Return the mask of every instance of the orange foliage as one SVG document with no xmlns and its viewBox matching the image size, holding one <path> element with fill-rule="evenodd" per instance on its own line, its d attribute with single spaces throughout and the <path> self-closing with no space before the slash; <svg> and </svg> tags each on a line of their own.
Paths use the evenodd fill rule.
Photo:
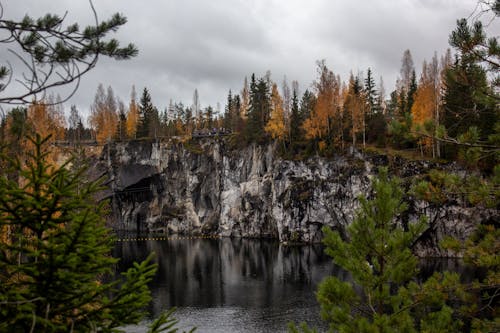
<svg viewBox="0 0 500 333">
<path fill-rule="evenodd" d="M 128 113 L 127 114 L 126 124 L 127 132 L 128 137 L 133 138 L 135 138 L 136 134 L 137 126 L 139 119 L 139 110 L 137 105 L 135 101 L 131 100 Z"/>
<path fill-rule="evenodd" d="M 318 63 L 318 72 L 320 76 L 319 80 L 315 84 L 315 88 L 317 92 L 317 99 L 314 108 L 311 112 L 309 118 L 304 121 L 303 128 L 305 132 L 306 138 L 311 139 L 317 138 L 319 139 L 324 138 L 329 135 L 332 128 L 332 122 L 338 119 L 337 115 L 340 109 L 340 87 L 339 80 L 334 76 L 333 72 L 328 69 L 323 61 Z"/>
<path fill-rule="evenodd" d="M 265 131 L 271 134 L 272 138 L 275 139 L 281 140 L 285 137 L 286 133 L 286 129 L 284 116 L 283 101 L 278 91 L 277 85 L 274 83 L 272 87 L 271 98 L 271 113 L 270 118 L 265 128 Z"/>
<path fill-rule="evenodd" d="M 104 109 L 92 113 L 90 117 L 90 121 L 96 132 L 96 140 L 101 143 L 112 138 L 116 130 L 118 122 L 118 118 L 117 113 L 113 111 L 108 109 Z"/>
<path fill-rule="evenodd" d="M 413 122 L 416 125 L 423 125 L 427 121 L 433 119 L 435 111 L 435 94 L 433 86 L 427 83 L 422 83 L 418 88 L 414 96 L 414 103 L 411 110 Z"/>
<path fill-rule="evenodd" d="M 47 137 L 48 135 L 52 135 L 51 140 L 60 140 L 64 138 L 65 117 L 61 107 L 57 105 L 48 105 L 43 102 L 31 104 L 28 109 L 28 121 L 32 127 L 33 131 L 41 135 L 41 137 Z"/>
</svg>

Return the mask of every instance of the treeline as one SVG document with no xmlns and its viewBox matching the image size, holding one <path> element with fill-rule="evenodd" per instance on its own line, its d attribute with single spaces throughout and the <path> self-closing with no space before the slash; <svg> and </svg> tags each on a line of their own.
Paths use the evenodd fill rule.
<svg viewBox="0 0 500 333">
<path fill-rule="evenodd" d="M 201 109 L 197 89 L 194 93 L 192 105 L 188 107 L 171 101 L 168 107 L 161 111 L 153 104 L 148 88 L 144 88 L 138 101 L 134 87 L 127 105 L 116 97 L 111 86 L 106 89 L 100 83 L 92 104 L 87 127 L 75 106 L 72 106 L 66 125 L 62 108 L 55 98 L 12 110 L 2 119 L 1 136 L 19 138 L 27 131 L 34 129 L 42 135 L 52 134 L 54 139 L 75 142 L 83 140 L 96 140 L 100 142 L 179 136 L 190 136 L 198 131 L 224 128 L 237 136 L 240 143 L 279 141 L 283 151 L 292 157 L 305 152 L 327 155 L 346 148 L 372 146 L 414 150 L 427 157 L 463 160 L 470 165 L 491 168 L 499 145 L 498 75 L 494 66 L 487 66 L 485 60 L 467 53 L 458 40 L 450 39 L 457 52 L 454 57 L 449 50 L 440 57 L 436 54 L 428 61 L 424 61 L 418 75 L 410 51 L 406 50 L 402 56 L 400 74 L 393 91 L 386 97 L 383 79 L 376 83 L 371 67 L 364 73 L 352 74 L 345 80 L 328 68 L 325 61 L 317 61 L 317 77 L 310 88 L 301 93 L 297 81 L 288 82 L 286 78 L 279 84 L 272 80 L 270 72 L 260 78 L 252 74 L 249 81 L 245 77 L 242 89 L 237 93 L 229 91 L 223 112 L 210 106 Z"/>
</svg>

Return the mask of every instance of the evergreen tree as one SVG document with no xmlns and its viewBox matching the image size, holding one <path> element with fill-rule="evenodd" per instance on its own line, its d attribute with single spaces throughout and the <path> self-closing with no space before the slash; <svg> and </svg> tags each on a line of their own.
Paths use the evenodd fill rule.
<svg viewBox="0 0 500 333">
<path fill-rule="evenodd" d="M 452 300 L 453 286 L 457 285 L 459 278 L 457 274 L 444 274 L 436 273 L 424 283 L 419 283 L 417 279 L 417 258 L 411 253 L 411 246 L 424 230 L 426 226 L 423 218 L 404 227 L 397 221 L 397 217 L 406 210 L 406 206 L 402 200 L 403 193 L 398 180 L 388 178 L 386 169 L 381 169 L 380 174 L 373 184 L 373 199 L 369 200 L 363 196 L 360 199 L 361 207 L 354 221 L 347 228 L 347 239 L 343 240 L 339 232 L 324 227 L 326 253 L 332 257 L 335 263 L 350 273 L 353 282 L 345 281 L 333 276 L 324 279 L 318 289 L 317 297 L 320 304 L 322 317 L 330 324 L 330 332 L 455 332 L 459 331 L 461 322 L 452 317 L 453 310 L 445 303 Z M 307 331 L 305 325 L 303 331 Z M 291 329 L 296 332 L 296 328 Z"/>
<path fill-rule="evenodd" d="M 224 126 L 224 128 L 231 128 L 232 121 L 234 108 L 233 101 L 232 93 L 229 89 L 225 111 L 223 120 Z"/>
<path fill-rule="evenodd" d="M 205 113 L 204 111 L 205 119 L 205 127 L 209 129 L 212 129 L 214 126 L 214 121 L 213 116 L 214 112 L 212 106 L 209 105 L 209 106 L 205 108 Z"/>
<path fill-rule="evenodd" d="M 375 88 L 375 82 L 373 77 L 372 74 L 371 68 L 368 68 L 367 73 L 367 77 L 365 78 L 364 85 L 364 92 L 366 97 L 366 101 L 368 105 L 368 110 L 367 115 L 369 116 L 373 113 L 379 112 L 378 111 L 376 106 L 377 100 L 377 92 Z"/>
<path fill-rule="evenodd" d="M 301 121 L 302 121 L 308 118 L 313 110 L 316 103 L 316 98 L 314 94 L 310 91 L 306 90 L 303 95 L 301 99 L 300 106 L 300 115 Z"/>
<path fill-rule="evenodd" d="M 298 101 L 297 91 L 294 89 L 292 93 L 291 107 L 290 124 L 290 141 L 292 144 L 296 142 L 301 140 L 303 135 L 302 130 L 302 121 L 299 108 Z"/>
<path fill-rule="evenodd" d="M 139 122 L 137 132 L 137 138 L 144 138 L 151 137 L 152 132 L 151 129 L 153 128 L 155 119 L 155 108 L 152 103 L 151 97 L 147 88 L 144 88 L 143 93 L 140 100 L 139 107 Z"/>
<path fill-rule="evenodd" d="M 191 135 L 194 128 L 194 119 L 192 110 L 190 107 L 186 107 L 183 113 L 184 117 L 183 121 L 184 123 L 184 131 L 186 135 Z"/>
<path fill-rule="evenodd" d="M 500 81 L 500 49 L 498 45 L 498 37 L 487 38 L 485 28 L 481 21 L 474 21 L 470 26 L 466 19 L 457 20 L 457 26 L 450 36 L 450 43 L 458 52 L 455 62 L 445 72 L 445 87 L 443 119 L 441 123 L 446 129 L 446 133 L 441 135 L 448 144 L 444 148 L 446 157 L 454 157 L 458 156 L 468 164 L 474 166 L 480 161 L 485 168 L 492 168 L 494 164 L 498 162 L 498 154 L 494 153 L 499 150 L 498 139 L 500 135 L 500 113 L 498 88 Z M 496 20 L 500 14 L 493 3 L 489 4 Z M 473 147 L 466 147 L 469 143 Z"/>
<path fill-rule="evenodd" d="M 263 78 L 256 81 L 254 73 L 252 74 L 250 88 L 250 102 L 248 114 L 248 119 L 246 129 L 246 138 L 250 141 L 260 141 L 265 138 L 265 133 L 264 129 L 265 125 L 269 119 L 270 109 L 270 100 L 269 87 L 267 81 Z"/>
<path fill-rule="evenodd" d="M 155 274 L 155 267 L 146 261 L 135 265 L 125 273 L 122 280 L 110 281 L 113 266 L 117 260 L 109 256 L 113 241 L 103 219 L 105 204 L 95 204 L 93 197 L 100 185 L 95 182 L 82 183 L 83 169 L 70 170 L 67 163 L 59 167 L 50 167 L 46 160 L 48 154 L 46 147 L 47 139 L 43 140 L 38 136 L 33 142 L 35 149 L 29 153 L 24 168 L 19 160 L 2 157 L 2 161 L 9 165 L 9 169 L 19 172 L 18 180 L 0 176 L 0 227 L 2 238 L 0 244 L 0 332 L 60 332 L 109 331 L 126 324 L 137 323 L 142 317 L 144 309 L 151 299 L 147 284 Z"/>
<path fill-rule="evenodd" d="M 116 60 L 130 59 L 138 54 L 137 48 L 132 44 L 122 47 L 117 39 L 109 38 L 109 34 L 115 32 L 128 21 L 122 14 L 116 13 L 108 20 L 98 21 L 97 12 L 93 12 L 96 25 L 85 26 L 82 30 L 78 22 L 68 24 L 64 22 L 68 16 L 61 17 L 50 13 L 36 19 L 26 15 L 19 21 L 11 20 L 5 17 L 2 5 L 2 14 L 0 18 L 0 30 L 2 34 L 14 38 L 1 38 L 0 44 L 16 49 L 16 55 L 23 61 L 14 69 L 4 58 L 0 66 L 0 91 L 4 92 L 10 82 L 18 81 L 23 89 L 12 89 L 15 93 L 9 96 L 4 94 L 0 95 L 0 104 L 28 104 L 35 100 L 43 99 L 47 90 L 65 85 L 79 82 L 81 77 L 95 67 L 99 57 L 106 56 Z M 64 98 L 64 102 L 76 92 L 70 88 L 71 93 Z M 16 68 L 24 65 L 24 69 Z"/>
<path fill-rule="evenodd" d="M 415 97 L 416 96 L 414 96 L 416 92 L 418 87 L 417 83 L 415 70 L 413 70 L 411 76 L 409 88 L 405 99 L 406 101 L 404 108 L 406 114 L 411 113 L 411 109 L 414 103 Z"/>
<path fill-rule="evenodd" d="M 241 132 L 244 128 L 244 121 L 242 115 L 242 105 L 240 95 L 235 95 L 233 98 L 233 107 L 234 109 L 232 123 L 232 130 L 234 131 Z"/>
<path fill-rule="evenodd" d="M 472 63 L 467 63 L 463 60 L 459 60 L 446 72 L 445 84 L 446 88 L 444 98 L 444 109 L 442 122 L 446 129 L 447 133 L 450 137 L 455 138 L 467 132 L 471 126 L 479 129 L 479 135 L 478 140 L 486 141 L 489 135 L 493 134 L 495 129 L 495 123 L 498 121 L 500 113 L 498 105 L 493 96 L 493 90 L 489 87 L 485 71 L 478 64 Z M 447 146 L 444 149 L 447 157 L 453 157 L 457 147 Z"/>
</svg>

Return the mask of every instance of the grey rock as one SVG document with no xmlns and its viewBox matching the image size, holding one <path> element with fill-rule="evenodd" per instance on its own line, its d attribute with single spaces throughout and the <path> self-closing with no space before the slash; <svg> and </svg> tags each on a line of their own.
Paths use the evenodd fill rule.
<svg viewBox="0 0 500 333">
<path fill-rule="evenodd" d="M 320 242 L 322 237 L 321 229 L 325 224 L 345 235 L 345 227 L 352 222 L 359 205 L 358 197 L 362 194 L 370 196 L 371 182 L 379 165 L 389 165 L 393 173 L 406 178 L 410 178 L 436 166 L 429 162 L 409 161 L 398 159 L 390 162 L 386 156 L 364 156 L 358 152 L 326 159 L 317 157 L 302 161 L 287 161 L 276 156 L 273 145 L 262 146 L 252 145 L 240 150 L 228 150 L 223 140 L 204 139 L 197 142 L 197 149 L 190 149 L 179 143 L 165 142 L 137 142 L 117 143 L 104 149 L 101 162 L 107 165 L 114 211 L 116 218 L 113 227 L 119 230 L 132 231 L 244 237 L 272 237 L 284 242 Z M 431 225 L 414 246 L 415 253 L 421 256 L 456 256 L 457 254 L 440 249 L 439 243 L 446 235 L 466 239 L 482 221 L 498 218 L 498 211 L 466 206 L 462 203 L 454 202 L 438 207 L 415 201 L 406 215 L 401 217 L 402 223 L 411 223 L 424 213 Z"/>
</svg>

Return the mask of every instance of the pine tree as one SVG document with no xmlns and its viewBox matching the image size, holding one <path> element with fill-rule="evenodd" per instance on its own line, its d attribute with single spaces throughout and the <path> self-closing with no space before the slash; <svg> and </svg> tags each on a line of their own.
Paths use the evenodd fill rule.
<svg viewBox="0 0 500 333">
<path fill-rule="evenodd" d="M 323 229 L 325 236 L 326 253 L 332 257 L 335 263 L 352 275 L 352 283 L 333 276 L 324 279 L 318 289 L 317 297 L 320 304 L 322 317 L 330 324 L 330 332 L 458 332 L 461 322 L 452 317 L 453 310 L 445 301 L 452 301 L 453 286 L 458 285 L 459 279 L 458 274 L 436 273 L 424 283 L 419 283 L 417 279 L 417 258 L 411 253 L 411 247 L 414 242 L 425 229 L 426 224 L 423 218 L 404 227 L 397 221 L 397 217 L 406 210 L 406 206 L 402 200 L 403 193 L 398 180 L 389 178 L 386 169 L 381 169 L 380 174 L 373 184 L 373 199 L 369 200 L 363 195 L 360 199 L 361 207 L 354 221 L 347 228 L 347 239 L 343 239 L 338 231 L 333 231 L 327 227 Z"/>
<path fill-rule="evenodd" d="M 78 167 L 70 171 L 69 162 L 59 167 L 50 167 L 47 162 L 47 140 L 38 136 L 33 140 L 34 150 L 28 154 L 26 166 L 22 167 L 19 160 L 2 157 L 2 161 L 9 165 L 9 170 L 18 171 L 19 179 L 10 179 L 4 176 L 0 176 L 0 228 L 3 238 L 0 242 L 0 332 L 30 332 L 109 331 L 126 324 L 136 323 L 142 318 L 144 308 L 151 299 L 147 284 L 155 274 L 155 266 L 146 261 L 135 265 L 124 274 L 123 280 L 111 281 L 112 268 L 117 260 L 109 256 L 112 245 L 112 238 L 103 221 L 105 204 L 95 204 L 93 196 L 100 187 L 96 182 L 81 183 L 85 170 Z"/>
</svg>

